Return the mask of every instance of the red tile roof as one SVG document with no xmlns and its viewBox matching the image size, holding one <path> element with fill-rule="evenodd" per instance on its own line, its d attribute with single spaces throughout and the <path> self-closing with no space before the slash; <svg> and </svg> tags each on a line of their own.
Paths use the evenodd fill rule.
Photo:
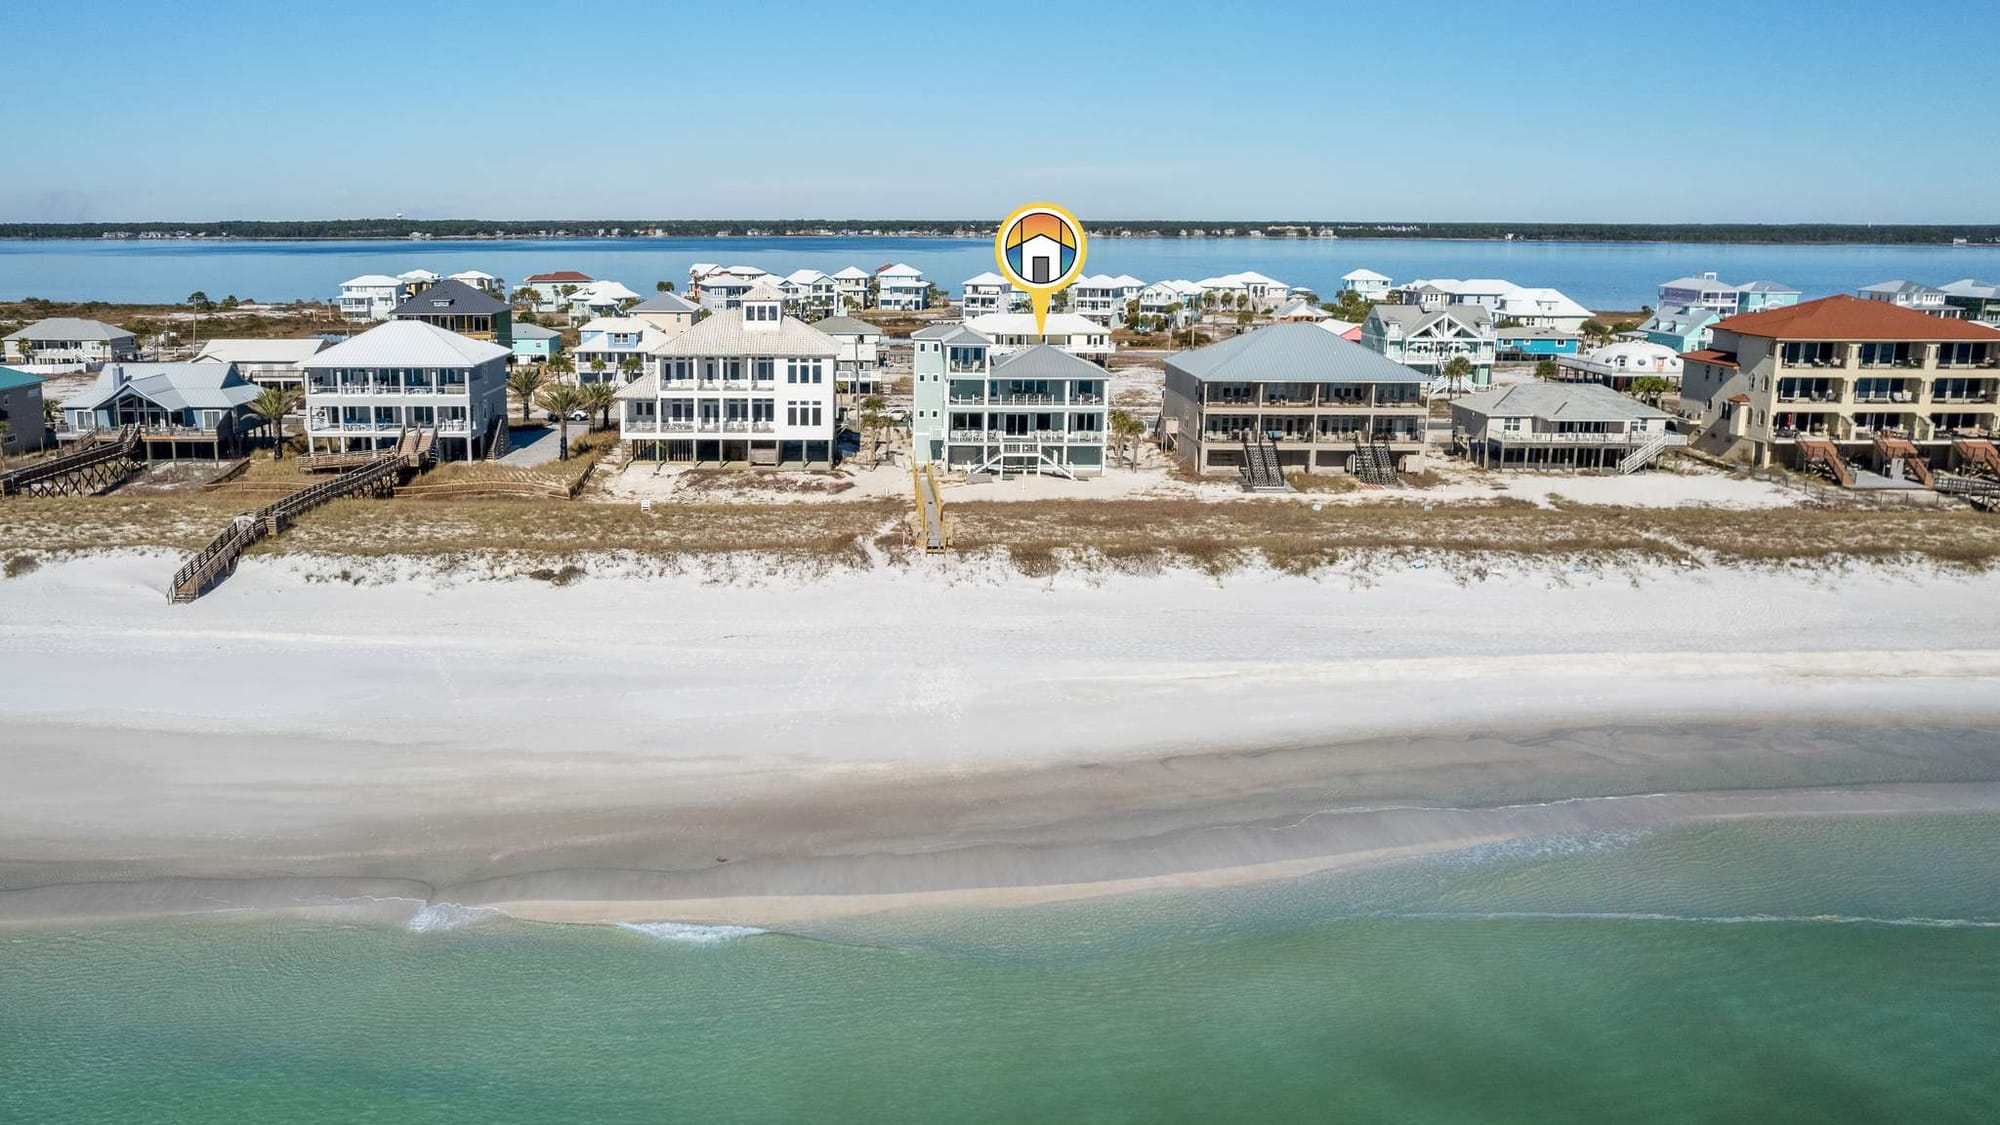
<svg viewBox="0 0 2000 1125">
<path fill-rule="evenodd" d="M 1739 393 L 1730 397 L 1728 401 L 1735 404 L 1747 404 L 1751 401 L 1747 395 Z"/>
<path fill-rule="evenodd" d="M 1799 341 L 1953 341 L 1964 340 L 2000 342 L 2000 332 L 1973 322 L 1941 318 L 1885 302 L 1838 294 L 1789 307 L 1731 316 L 1716 323 L 1715 328 L 1748 336 Z"/>
<path fill-rule="evenodd" d="M 1738 367 L 1739 363 L 1735 354 L 1717 350 L 1710 349 L 1694 351 L 1682 354 L 1681 358 L 1685 361 L 1701 362 L 1719 366 Z"/>
<path fill-rule="evenodd" d="M 526 278 L 524 283 L 539 282 L 588 282 L 593 280 L 589 275 L 575 271 L 557 271 L 549 273 L 536 274 Z"/>
</svg>

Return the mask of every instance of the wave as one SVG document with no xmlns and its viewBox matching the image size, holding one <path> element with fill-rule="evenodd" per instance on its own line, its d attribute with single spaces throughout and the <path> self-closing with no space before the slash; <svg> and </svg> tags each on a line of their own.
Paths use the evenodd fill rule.
<svg viewBox="0 0 2000 1125">
<path fill-rule="evenodd" d="M 435 933 L 453 930 L 502 914 L 497 908 L 469 906 L 448 902 L 425 904 L 406 921 L 406 929 L 412 933 Z"/>
<path fill-rule="evenodd" d="M 1650 834 L 1646 829 L 1626 829 L 1518 837 L 1413 857 L 1413 862 L 1437 866 L 1470 866 L 1507 861 L 1556 858 L 1600 853 L 1626 847 Z"/>
<path fill-rule="evenodd" d="M 1654 912 L 1477 911 L 1399 912 L 1387 911 L 1346 916 L 1351 919 L 1482 920 L 1576 920 L 1632 922 L 1670 922 L 1712 925 L 1759 924 L 1828 924 L 1890 927 L 2000 929 L 2000 920 L 1926 917 L 1884 917 L 1835 914 L 1793 915 L 1688 915 Z"/>
<path fill-rule="evenodd" d="M 647 935 L 659 941 L 691 945 L 714 945 L 768 933 L 769 931 L 754 927 L 735 925 L 704 925 L 676 922 L 652 922 L 636 923 L 617 923 L 618 928 Z"/>
</svg>

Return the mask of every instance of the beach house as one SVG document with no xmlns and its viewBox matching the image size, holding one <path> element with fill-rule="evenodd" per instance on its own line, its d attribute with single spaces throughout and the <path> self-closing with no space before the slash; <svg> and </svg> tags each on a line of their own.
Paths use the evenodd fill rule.
<svg viewBox="0 0 2000 1125">
<path fill-rule="evenodd" d="M 510 363 L 545 363 L 562 351 L 562 337 L 559 331 L 536 324 L 522 323 L 512 326 L 513 338 L 510 355 Z"/>
<path fill-rule="evenodd" d="M 1159 282 L 1143 287 L 1138 295 L 1141 317 L 1155 319 L 1162 323 L 1176 326 L 1191 323 L 1199 314 L 1205 293 L 1200 286 L 1189 280 L 1179 279 Z"/>
<path fill-rule="evenodd" d="M 1119 279 L 1109 275 L 1090 275 L 1078 279 L 1070 288 L 1073 312 L 1107 329 L 1119 327 L 1125 323 L 1126 306 L 1124 285 Z"/>
<path fill-rule="evenodd" d="M 136 360 L 139 354 L 135 335 L 126 329 L 92 319 L 61 317 L 40 320 L 4 336 L 5 362 L 31 373 L 50 374 L 79 370 L 94 370 L 106 362 Z"/>
<path fill-rule="evenodd" d="M 579 287 L 567 297 L 566 303 L 569 314 L 573 320 L 587 317 L 617 315 L 623 309 L 641 301 L 641 295 L 619 282 L 611 280 L 597 280 Z"/>
<path fill-rule="evenodd" d="M 357 276 L 341 283 L 336 305 L 343 318 L 350 320 L 389 320 L 396 308 L 410 295 L 409 284 L 396 277 L 379 274 Z"/>
<path fill-rule="evenodd" d="M 1283 473 L 1333 473 L 1354 471 L 1357 457 L 1369 463 L 1401 464 L 1424 450 L 1426 407 L 1423 374 L 1314 324 L 1272 324 L 1199 349 L 1177 353 L 1166 358 L 1162 433 L 1175 457 L 1199 475 L 1235 475 L 1259 449 L 1271 452 Z"/>
<path fill-rule="evenodd" d="M 532 290 L 534 298 L 529 302 L 534 311 L 544 313 L 566 310 L 569 296 L 595 279 L 579 271 L 563 270 L 537 273 L 524 278 L 516 292 L 517 298 L 522 290 Z"/>
<path fill-rule="evenodd" d="M 1959 311 L 1959 316 L 1964 319 L 2000 327 L 2000 286 L 1968 277 L 1947 283 L 1939 287 L 1944 294 L 1946 303 Z"/>
<path fill-rule="evenodd" d="M 1959 440 L 1990 441 L 2000 430 L 2000 333 L 1985 325 L 1927 314 L 1889 301 L 1838 295 L 1783 308 L 1729 317 L 1715 324 L 1710 347 L 1683 355 L 1680 412 L 1691 423 L 1694 445 L 1710 453 L 1763 465 L 1781 463 L 1801 468 L 1820 467 L 1840 476 L 1849 460 L 1868 457 L 1893 440 L 1913 443 L 1933 463 L 1953 453 Z"/>
<path fill-rule="evenodd" d="M 1696 275 L 1686 276 L 1663 283 L 1657 289 L 1657 308 L 1665 309 L 1671 307 L 1711 310 L 1719 316 L 1729 316 L 1739 311 L 1739 294 L 1736 286 L 1721 281 L 1713 270 Z"/>
<path fill-rule="evenodd" d="M 1630 389 L 1637 380 L 1646 378 L 1659 379 L 1678 385 L 1683 373 L 1684 365 L 1680 350 L 1645 340 L 1624 340 L 1595 349 L 1586 355 L 1557 358 L 1557 379 L 1572 382 L 1598 383 L 1622 392 Z"/>
<path fill-rule="evenodd" d="M 0 367 L 0 457 L 40 450 L 47 443 L 49 428 L 46 423 L 42 376 L 10 368 Z"/>
<path fill-rule="evenodd" d="M 833 274 L 840 311 L 857 310 L 871 306 L 872 276 L 866 271 L 850 265 Z"/>
<path fill-rule="evenodd" d="M 1704 305 L 1675 305 L 1661 306 L 1639 326 L 1638 330 L 1645 341 L 1679 352 L 1693 351 L 1709 346 L 1713 325 L 1727 315 Z"/>
<path fill-rule="evenodd" d="M 766 282 L 770 276 L 763 271 L 748 267 L 714 268 L 699 279 L 690 293 L 704 309 L 717 312 L 737 308 L 746 294 L 761 283 Z"/>
<path fill-rule="evenodd" d="M 572 352 L 576 380 L 581 385 L 602 382 L 631 383 L 642 375 L 653 349 L 670 339 L 639 317 L 596 317 L 579 327 L 579 341 Z"/>
<path fill-rule="evenodd" d="M 1598 383 L 1559 383 L 1537 382 L 1485 390 L 1451 402 L 1454 448 L 1483 468 L 1633 471 L 1655 463 L 1667 450 L 1686 445 L 1685 439 L 1671 429 L 1672 416 Z"/>
<path fill-rule="evenodd" d="M 466 270 L 449 275 L 447 280 L 456 281 L 481 290 L 493 296 L 502 296 L 506 290 L 502 278 L 477 270 Z"/>
<path fill-rule="evenodd" d="M 851 317 L 837 316 L 814 322 L 813 327 L 834 339 L 840 348 L 836 361 L 835 374 L 837 386 L 854 396 L 874 395 L 880 388 L 880 346 L 883 333 L 879 327 Z"/>
<path fill-rule="evenodd" d="M 628 309 L 625 315 L 642 320 L 666 338 L 675 337 L 694 325 L 707 312 L 698 305 L 674 293 L 660 293 Z"/>
<path fill-rule="evenodd" d="M 1517 325 L 1495 329 L 1495 361 L 1535 361 L 1579 354 L 1580 338 L 1575 332 L 1552 327 L 1525 327 Z"/>
<path fill-rule="evenodd" d="M 642 378 L 618 391 L 621 435 L 641 458 L 729 467 L 828 468 L 836 462 L 836 365 L 842 349 L 839 341 L 784 311 L 785 296 L 775 285 L 767 283 L 746 291 L 737 307 L 715 313 L 655 349 L 652 367 Z"/>
<path fill-rule="evenodd" d="M 245 438 L 264 423 L 247 407 L 261 389 L 243 378 L 232 363 L 186 362 L 169 363 L 113 362 L 101 368 L 91 386 L 61 403 L 60 440 L 84 439 L 126 426 L 138 427 L 147 457 L 223 457 L 239 451 Z"/>
<path fill-rule="evenodd" d="M 1393 285 L 1392 280 L 1387 276 L 1367 268 L 1358 268 L 1341 276 L 1341 291 L 1355 293 L 1360 297 L 1371 302 L 1388 301 Z"/>
<path fill-rule="evenodd" d="M 392 314 L 392 319 L 420 321 L 472 339 L 490 341 L 511 349 L 512 337 L 511 306 L 484 290 L 458 280 L 444 279 L 431 284 L 398 305 Z"/>
<path fill-rule="evenodd" d="M 258 385 L 299 388 L 304 382 L 303 361 L 329 346 L 329 341 L 319 337 L 301 339 L 222 339 L 205 342 L 194 358 L 195 362 L 233 363 L 243 377 Z"/>
<path fill-rule="evenodd" d="M 440 459 L 469 461 L 485 455 L 506 425 L 506 378 L 510 349 L 491 341 L 475 340 L 419 320 L 393 320 L 328 348 L 302 362 L 307 377 L 304 409 L 309 446 L 318 451 L 339 452 L 388 447 L 398 441 L 405 429 L 436 428 Z"/>
<path fill-rule="evenodd" d="M 1491 310 L 1496 325 L 1551 328 L 1566 333 L 1576 333 L 1592 315 L 1591 311 L 1554 288 L 1515 286 L 1502 294 Z"/>
<path fill-rule="evenodd" d="M 1862 287 L 1857 294 L 1866 299 L 1884 302 L 1929 315 L 1957 318 L 1961 310 L 1948 302 L 1946 293 L 1939 289 L 1913 281 L 1893 280 Z"/>
<path fill-rule="evenodd" d="M 443 278 L 437 273 L 419 267 L 396 275 L 398 281 L 402 282 L 409 293 L 416 293 L 435 284 Z"/>
<path fill-rule="evenodd" d="M 1737 300 L 1735 313 L 1752 312 L 1775 308 L 1789 307 L 1798 303 L 1801 297 L 1800 291 L 1782 283 L 1769 280 L 1754 280 L 1737 286 Z"/>
<path fill-rule="evenodd" d="M 1001 276 L 989 271 L 967 279 L 962 283 L 960 308 L 961 316 L 967 319 L 992 313 L 1022 311 L 1028 307 L 1028 295 Z"/>
<path fill-rule="evenodd" d="M 921 272 L 906 264 L 897 263 L 878 268 L 875 277 L 877 306 L 884 309 L 909 311 L 928 308 L 930 285 Z"/>
<path fill-rule="evenodd" d="M 963 325 L 935 325 L 913 333 L 913 408 L 911 422 L 913 458 L 969 473 L 1034 473 L 1079 477 L 1100 475 L 1106 461 L 1106 373 L 1102 368 L 1058 348 L 1039 343 L 1002 353 L 986 335 Z"/>
<path fill-rule="evenodd" d="M 786 299 L 788 311 L 795 316 L 809 321 L 827 318 L 838 312 L 838 293 L 836 284 L 830 275 L 816 269 L 799 269 L 785 276 L 778 284 Z"/>
<path fill-rule="evenodd" d="M 1115 351 L 1115 344 L 1108 329 L 1076 313 L 1050 313 L 1046 319 L 1045 332 L 1037 334 L 1035 316 L 1031 313 L 996 313 L 968 319 L 965 326 L 987 337 L 998 354 L 1041 344 L 1047 344 L 1102 365 Z"/>
<path fill-rule="evenodd" d="M 1372 306 L 1362 327 L 1361 344 L 1395 363 L 1411 368 L 1428 381 L 1442 383 L 1446 378 L 1445 369 L 1452 359 L 1462 357 L 1471 365 L 1465 381 L 1478 387 L 1489 383 L 1497 348 L 1497 333 L 1488 307 L 1472 304 L 1419 305 L 1386 303 Z"/>
</svg>

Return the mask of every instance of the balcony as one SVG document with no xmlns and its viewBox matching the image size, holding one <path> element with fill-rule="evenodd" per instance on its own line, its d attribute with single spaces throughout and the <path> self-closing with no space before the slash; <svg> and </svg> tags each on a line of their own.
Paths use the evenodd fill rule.
<svg viewBox="0 0 2000 1125">
<path fill-rule="evenodd" d="M 627 418 L 622 421 L 623 431 L 629 433 L 658 433 L 661 425 L 656 418 L 635 419 Z"/>
</svg>

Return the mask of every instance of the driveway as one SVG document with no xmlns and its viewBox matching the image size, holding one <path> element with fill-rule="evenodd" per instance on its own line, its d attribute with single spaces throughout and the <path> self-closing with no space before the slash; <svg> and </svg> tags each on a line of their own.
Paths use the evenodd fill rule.
<svg viewBox="0 0 2000 1125">
<path fill-rule="evenodd" d="M 509 450 L 501 459 L 499 463 L 522 467 L 538 466 L 558 459 L 561 451 L 561 440 L 558 428 L 552 424 L 538 431 L 517 429 L 510 431 Z M 585 427 L 583 423 L 571 423 L 570 434 L 572 440 L 581 435 Z"/>
</svg>

